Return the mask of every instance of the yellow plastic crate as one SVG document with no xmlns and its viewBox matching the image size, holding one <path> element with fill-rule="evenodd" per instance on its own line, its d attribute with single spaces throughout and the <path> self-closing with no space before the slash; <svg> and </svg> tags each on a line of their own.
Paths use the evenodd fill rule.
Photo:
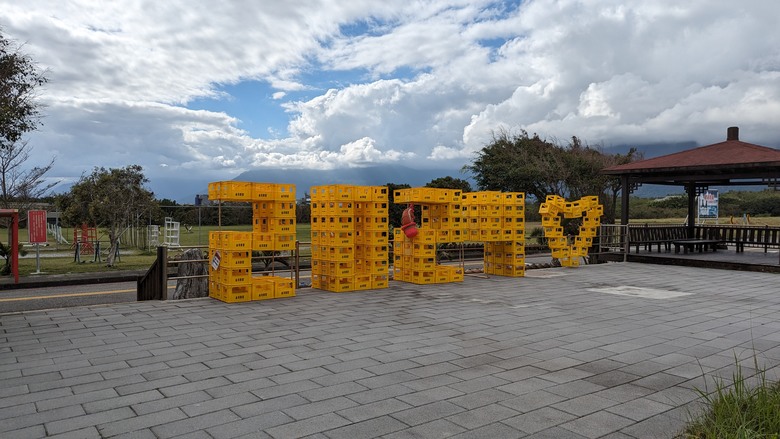
<svg viewBox="0 0 780 439">
<path fill-rule="evenodd" d="M 355 275 L 353 281 L 353 289 L 356 291 L 367 290 L 371 289 L 371 275 Z"/>
<path fill-rule="evenodd" d="M 213 201 L 227 201 L 244 202 L 252 200 L 252 183 L 248 182 L 226 181 L 209 183 L 208 187 L 209 199 Z"/>
<path fill-rule="evenodd" d="M 250 232 L 222 231 L 213 231 L 209 233 L 209 246 L 211 249 L 215 249 L 237 251 L 250 250 L 251 246 L 252 236 Z"/>
<path fill-rule="evenodd" d="M 261 201 L 253 203 L 253 216 L 256 217 L 292 218 L 296 218 L 296 203 L 293 201 Z"/>
<path fill-rule="evenodd" d="M 274 286 L 273 282 L 269 281 L 267 277 L 255 277 L 252 281 L 252 300 L 255 301 L 273 299 L 274 297 Z"/>
<path fill-rule="evenodd" d="M 435 271 L 431 270 L 426 271 L 412 270 L 411 282 L 417 284 L 435 284 Z"/>
<path fill-rule="evenodd" d="M 291 250 L 295 249 L 296 241 L 296 234 L 274 234 L 273 248 L 271 248 L 275 251 L 282 251 Z"/>
<path fill-rule="evenodd" d="M 274 233 L 268 233 L 252 232 L 252 251 L 270 251 L 274 249 Z"/>
<path fill-rule="evenodd" d="M 252 284 L 250 283 L 239 285 L 221 284 L 217 283 L 217 288 L 219 291 L 220 296 L 219 300 L 228 303 L 235 303 L 248 302 L 252 300 Z"/>
<path fill-rule="evenodd" d="M 325 285 L 327 285 L 326 276 L 321 274 L 312 274 L 312 288 L 319 289 L 323 289 L 323 281 Z"/>
<path fill-rule="evenodd" d="M 372 194 L 371 201 L 380 202 L 388 202 L 389 198 L 389 194 L 387 186 L 370 186 Z"/>
<path fill-rule="evenodd" d="M 218 252 L 219 255 L 219 261 L 218 268 L 229 268 L 233 269 L 238 268 L 251 268 L 251 261 L 250 252 L 246 251 L 234 251 L 212 250 L 209 253 L 209 264 L 211 264 Z"/>
<path fill-rule="evenodd" d="M 434 257 L 413 257 L 412 268 L 419 270 L 434 270 L 436 267 L 436 261 Z"/>
<path fill-rule="evenodd" d="M 343 262 L 327 261 L 327 268 L 325 274 L 331 276 L 342 277 L 351 276 L 355 275 L 355 263 L 351 261 Z"/>
<path fill-rule="evenodd" d="M 388 274 L 382 275 L 371 275 L 371 289 L 379 289 L 388 288 L 389 284 L 388 279 Z"/>
<path fill-rule="evenodd" d="M 292 234 L 296 234 L 296 223 L 295 218 L 279 218 L 255 217 L 253 220 L 253 232 L 256 233 Z"/>
<path fill-rule="evenodd" d="M 296 192 L 295 185 L 289 184 L 265 183 L 254 183 L 252 187 L 252 199 L 258 201 L 268 200 L 281 201 L 294 201 Z"/>
<path fill-rule="evenodd" d="M 292 279 L 276 277 L 272 277 L 272 281 L 274 282 L 274 298 L 280 298 L 295 297 L 295 289 L 294 282 Z"/>
<path fill-rule="evenodd" d="M 350 260 L 350 261 L 355 259 L 354 254 L 355 256 L 354 249 L 349 247 L 327 247 L 327 255 L 324 259 L 331 261 L 339 261 Z"/>
<path fill-rule="evenodd" d="M 237 269 L 221 267 L 216 270 L 210 270 L 210 277 L 218 283 L 229 284 L 241 284 L 250 282 L 251 276 L 249 268 L 241 268 Z"/>
<path fill-rule="evenodd" d="M 327 290 L 334 292 L 345 292 L 354 290 L 354 280 L 352 275 L 348 277 L 329 277 L 328 280 Z"/>
<path fill-rule="evenodd" d="M 357 231 L 355 235 L 355 244 L 374 245 L 388 245 L 389 241 L 389 234 L 387 230 L 379 231 L 374 231 L 371 230 L 367 231 Z"/>
<path fill-rule="evenodd" d="M 331 216 L 327 218 L 327 230 L 334 232 L 345 232 L 354 231 L 355 227 L 354 218 L 347 216 Z"/>
</svg>

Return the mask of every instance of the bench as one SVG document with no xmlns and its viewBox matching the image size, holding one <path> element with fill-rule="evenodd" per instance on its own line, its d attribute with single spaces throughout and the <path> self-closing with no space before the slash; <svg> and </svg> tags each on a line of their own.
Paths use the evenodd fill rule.
<svg viewBox="0 0 780 439">
<path fill-rule="evenodd" d="M 681 246 L 685 254 L 696 250 L 700 253 L 707 249 L 711 249 L 713 252 L 717 250 L 718 245 L 722 244 L 724 241 L 713 239 L 682 239 L 671 241 L 675 248 L 675 253 L 679 253 Z"/>
<path fill-rule="evenodd" d="M 736 252 L 743 252 L 745 247 L 763 247 L 765 252 L 770 248 L 780 248 L 780 228 L 765 226 L 767 227 L 724 225 L 709 225 L 705 226 L 697 226 L 697 238 L 708 239 L 719 239 L 722 243 L 734 244 Z"/>
<path fill-rule="evenodd" d="M 652 251 L 653 246 L 656 246 L 658 252 L 662 252 L 662 247 L 667 252 L 671 251 L 671 241 L 687 238 L 687 230 L 685 226 L 650 226 L 646 224 L 643 226 L 630 226 L 628 233 L 629 246 L 635 246 L 637 254 L 640 250 L 640 246 L 644 246 L 645 250 Z"/>
</svg>

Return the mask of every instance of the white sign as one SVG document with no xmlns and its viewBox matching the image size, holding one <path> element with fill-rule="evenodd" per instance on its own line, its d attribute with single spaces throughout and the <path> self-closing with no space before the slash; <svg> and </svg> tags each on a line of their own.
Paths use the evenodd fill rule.
<svg viewBox="0 0 780 439">
<path fill-rule="evenodd" d="M 221 260 L 221 255 L 219 250 L 216 250 L 212 259 L 211 264 L 211 265 L 214 271 L 218 270 Z"/>
<path fill-rule="evenodd" d="M 698 196 L 699 218 L 712 218 L 716 219 L 719 217 L 718 206 L 718 190 L 707 190 Z"/>
</svg>

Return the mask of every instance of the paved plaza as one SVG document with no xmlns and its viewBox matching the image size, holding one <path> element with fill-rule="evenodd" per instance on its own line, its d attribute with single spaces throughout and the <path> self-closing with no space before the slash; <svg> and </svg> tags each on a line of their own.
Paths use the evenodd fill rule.
<svg viewBox="0 0 780 439">
<path fill-rule="evenodd" d="M 530 270 L 526 278 L 468 277 L 462 284 L 416 285 L 392 281 L 389 289 L 339 294 L 302 288 L 296 298 L 228 305 L 211 299 L 117 304 L 0 315 L 0 438 L 46 437 L 79 438 L 117 437 L 140 438 L 450 438 L 671 438 L 683 425 L 689 410 L 697 410 L 695 387 L 711 386 L 711 376 L 730 377 L 738 357 L 750 373 L 755 355 L 774 380 L 780 371 L 780 275 L 630 263 L 616 263 L 581 267 Z"/>
</svg>

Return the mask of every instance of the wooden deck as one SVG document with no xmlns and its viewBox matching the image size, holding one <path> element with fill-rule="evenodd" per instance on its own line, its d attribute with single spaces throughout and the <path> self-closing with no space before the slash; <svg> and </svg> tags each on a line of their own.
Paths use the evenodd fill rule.
<svg viewBox="0 0 780 439">
<path fill-rule="evenodd" d="M 633 251 L 628 254 L 628 261 L 666 265 L 674 265 L 736 270 L 780 273 L 780 255 L 777 249 L 768 249 L 765 253 L 764 249 L 754 248 L 746 248 L 741 252 L 737 252 L 735 245 L 730 245 L 725 249 L 720 249 L 715 252 L 692 252 L 686 253 L 663 252 L 641 250 L 637 252 Z M 622 254 L 602 255 L 607 260 L 622 260 Z"/>
</svg>

